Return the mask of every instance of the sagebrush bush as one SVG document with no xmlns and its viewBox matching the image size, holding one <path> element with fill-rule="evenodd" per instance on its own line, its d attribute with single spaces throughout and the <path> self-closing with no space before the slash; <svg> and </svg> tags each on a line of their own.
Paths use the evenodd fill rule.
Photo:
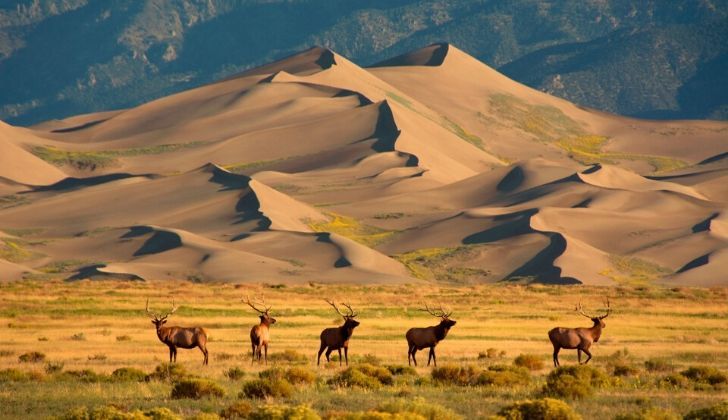
<svg viewBox="0 0 728 420">
<path fill-rule="evenodd" d="M 94 383 L 105 382 L 109 380 L 109 378 L 103 374 L 98 373 L 90 369 L 84 369 L 80 370 L 72 370 L 60 372 L 56 377 L 61 380 L 78 381 L 88 383 Z"/>
<path fill-rule="evenodd" d="M 495 348 L 488 348 L 487 350 L 483 352 L 479 352 L 478 357 L 478 359 L 487 359 L 502 358 L 506 356 L 506 352 Z"/>
<path fill-rule="evenodd" d="M 28 352 L 20 355 L 18 359 L 20 363 L 39 363 L 44 361 L 47 356 L 43 353 L 35 351 L 31 351 L 33 352 Z"/>
<path fill-rule="evenodd" d="M 315 372 L 307 368 L 299 367 L 292 367 L 287 369 L 285 373 L 285 379 L 294 384 L 310 384 L 316 381 L 317 377 Z"/>
<path fill-rule="evenodd" d="M 57 419 L 64 420 L 140 420 L 144 419 L 159 420 L 181 420 L 182 418 L 169 409 L 164 407 L 153 408 L 143 412 L 140 410 L 124 411 L 114 406 L 106 406 L 96 407 L 91 410 L 84 406 L 80 406 L 69 410 Z"/>
<path fill-rule="evenodd" d="M 178 415 L 168 408 L 164 407 L 155 407 L 143 412 L 144 417 L 153 420 L 182 420 L 182 417 Z M 139 417 L 135 417 L 136 420 Z"/>
<path fill-rule="evenodd" d="M 457 420 L 463 417 L 449 409 L 437 404 L 430 403 L 422 398 L 415 398 L 413 399 L 397 399 L 388 401 L 380 404 L 375 411 L 395 415 L 395 418 L 407 418 L 401 414 L 411 414 L 418 415 L 425 419 L 442 420 Z"/>
<path fill-rule="evenodd" d="M 276 362 L 287 362 L 291 364 L 305 364 L 309 362 L 309 357 L 296 351 L 296 350 L 287 349 L 282 352 L 276 352 L 269 355 L 269 360 Z"/>
<path fill-rule="evenodd" d="M 257 407 L 251 412 L 248 418 L 252 420 L 320 420 L 321 418 L 316 411 L 305 405 L 292 406 L 271 404 L 265 404 Z"/>
<path fill-rule="evenodd" d="M 636 412 L 627 414 L 617 415 L 614 420 L 679 420 L 681 417 L 669 411 L 653 407 L 651 407 Z"/>
<path fill-rule="evenodd" d="M 113 371 L 111 375 L 111 379 L 116 382 L 141 382 L 147 380 L 147 374 L 139 369 L 128 367 L 123 367 L 117 369 Z"/>
<path fill-rule="evenodd" d="M 543 394 L 550 396 L 579 399 L 592 395 L 595 388 L 599 388 L 605 386 L 608 382 L 608 378 L 602 370 L 586 365 L 579 365 L 575 366 L 570 366 L 560 367 L 552 371 L 547 377 L 547 381 L 543 388 Z"/>
<path fill-rule="evenodd" d="M 50 361 L 45 364 L 44 369 L 45 373 L 50 375 L 51 374 L 57 373 L 63 370 L 64 364 L 63 362 L 50 362 Z"/>
<path fill-rule="evenodd" d="M 690 383 L 688 379 L 682 375 L 678 373 L 673 373 L 664 376 L 658 379 L 658 386 L 665 388 L 684 388 L 689 387 Z"/>
<path fill-rule="evenodd" d="M 449 385 L 460 385 L 462 386 L 475 385 L 479 376 L 481 371 L 470 365 L 465 366 L 445 365 L 445 366 L 433 368 L 431 375 L 433 380 L 437 383 Z"/>
<path fill-rule="evenodd" d="M 614 363 L 610 365 L 612 372 L 613 376 L 634 376 L 639 373 L 639 369 L 632 365 L 626 362 L 620 361 Z"/>
<path fill-rule="evenodd" d="M 713 367 L 705 366 L 692 366 L 681 372 L 681 375 L 694 382 L 708 384 L 714 386 L 725 384 L 728 382 L 728 376 L 717 369 Z"/>
<path fill-rule="evenodd" d="M 130 336 L 126 335 L 116 336 L 116 341 L 121 342 L 127 341 L 131 341 L 132 340 Z"/>
<path fill-rule="evenodd" d="M 390 372 L 394 376 L 406 375 L 417 376 L 417 370 L 410 366 L 398 365 L 387 365 L 386 367 Z"/>
<path fill-rule="evenodd" d="M 368 388 L 372 389 L 380 387 L 382 385 L 391 385 L 394 381 L 392 375 L 388 369 L 381 367 L 368 364 L 362 364 L 347 368 L 327 381 L 331 385 L 342 387 L 353 387 Z"/>
<path fill-rule="evenodd" d="M 514 365 L 517 366 L 526 368 L 532 371 L 539 370 L 543 369 L 544 365 L 544 361 L 542 357 L 532 354 L 521 354 L 514 359 Z"/>
<path fill-rule="evenodd" d="M 4 369 L 0 370 L 0 383 L 11 382 L 15 382 L 38 381 L 43 379 L 42 373 L 33 371 L 23 371 L 16 369 Z"/>
<path fill-rule="evenodd" d="M 483 371 L 477 376 L 475 384 L 478 385 L 503 387 L 518 386 L 524 386 L 529 384 L 531 380 L 531 376 L 529 370 L 524 367 L 501 365 L 494 365 Z"/>
<path fill-rule="evenodd" d="M 580 420 L 581 416 L 576 413 L 568 404 L 560 400 L 547 398 L 542 399 L 521 401 L 505 407 L 501 409 L 496 417 L 490 419 L 521 420 Z"/>
<path fill-rule="evenodd" d="M 695 410 L 689 412 L 682 418 L 685 420 L 724 420 L 728 419 L 728 401 L 724 401 L 713 406 Z"/>
<path fill-rule="evenodd" d="M 232 404 L 220 412 L 219 416 L 224 419 L 248 419 L 253 409 L 252 405 L 246 401 L 237 401 Z"/>
<path fill-rule="evenodd" d="M 239 396 L 241 398 L 252 398 L 263 399 L 271 397 L 275 398 L 282 397 L 282 398 L 289 397 L 293 394 L 294 388 L 286 379 L 256 379 L 244 383 L 243 388 Z"/>
<path fill-rule="evenodd" d="M 668 360 L 664 359 L 656 358 L 651 358 L 644 362 L 645 369 L 650 372 L 669 372 L 674 370 L 674 366 L 672 362 Z"/>
<path fill-rule="evenodd" d="M 206 397 L 223 397 L 225 393 L 224 389 L 217 384 L 207 379 L 193 379 L 184 379 L 179 381 L 174 384 L 171 393 L 171 399 L 182 399 L 186 398 L 191 399 L 198 399 Z"/>
<path fill-rule="evenodd" d="M 178 381 L 185 378 L 189 377 L 190 375 L 182 365 L 174 363 L 161 363 L 160 365 L 156 366 L 154 371 L 148 375 L 148 380 L 163 380 Z"/>
<path fill-rule="evenodd" d="M 238 367 L 232 367 L 224 372 L 224 375 L 228 378 L 232 380 L 238 380 L 242 379 L 245 375 L 245 371 Z"/>
</svg>

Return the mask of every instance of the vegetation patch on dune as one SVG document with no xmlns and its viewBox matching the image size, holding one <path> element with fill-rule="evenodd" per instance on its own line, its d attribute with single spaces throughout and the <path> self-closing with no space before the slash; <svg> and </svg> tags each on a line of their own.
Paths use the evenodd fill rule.
<svg viewBox="0 0 728 420">
<path fill-rule="evenodd" d="M 223 168 L 231 172 L 240 174 L 253 169 L 257 169 L 268 166 L 283 162 L 292 158 L 293 157 L 287 157 L 285 158 L 281 158 L 269 160 L 264 160 L 232 164 L 222 165 Z"/>
<path fill-rule="evenodd" d="M 90 151 L 72 151 L 64 150 L 51 146 L 36 146 L 31 149 L 31 152 L 45 161 L 58 166 L 68 165 L 83 170 L 91 170 L 111 166 L 116 164 L 118 158 L 146 155 L 153 155 L 173 152 L 196 147 L 206 144 L 205 142 L 188 142 L 190 143 L 172 144 L 166 144 L 153 146 L 114 150 Z"/>
<path fill-rule="evenodd" d="M 488 270 L 477 267 L 464 267 L 457 264 L 466 263 L 477 254 L 477 246 L 459 246 L 457 247 L 447 247 L 425 248 L 401 254 L 393 255 L 394 258 L 404 265 L 414 277 L 425 280 L 435 280 L 455 282 L 460 282 L 476 280 L 481 280 L 490 274 Z"/>
<path fill-rule="evenodd" d="M 357 220 L 351 217 L 345 216 L 332 212 L 323 213 L 330 219 L 325 222 L 307 220 L 303 221 L 315 232 L 324 232 L 335 233 L 353 240 L 369 247 L 375 247 L 391 239 L 393 235 L 397 233 L 396 231 L 382 229 L 374 226 L 364 224 Z"/>
<path fill-rule="evenodd" d="M 646 260 L 636 257 L 616 255 L 611 255 L 609 259 L 612 266 L 599 272 L 599 274 L 603 275 L 612 279 L 616 282 L 626 284 L 648 284 L 674 272 L 667 268 Z"/>
<path fill-rule="evenodd" d="M 4 259 L 10 262 L 17 263 L 34 260 L 43 256 L 42 254 L 26 248 L 27 246 L 41 244 L 40 242 L 30 242 L 18 239 L 2 238 L 0 241 L 0 259 Z"/>
<path fill-rule="evenodd" d="M 14 194 L 9 195 L 0 196 L 0 209 L 8 208 L 22 205 L 30 203 L 30 201 L 27 196 Z"/>
</svg>

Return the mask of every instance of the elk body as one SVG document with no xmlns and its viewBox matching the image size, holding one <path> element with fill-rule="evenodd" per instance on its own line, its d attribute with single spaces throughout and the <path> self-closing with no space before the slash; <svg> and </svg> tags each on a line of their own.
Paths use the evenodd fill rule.
<svg viewBox="0 0 728 420">
<path fill-rule="evenodd" d="M 441 308 L 436 311 L 432 310 L 426 305 L 425 309 L 419 309 L 441 319 L 439 325 L 422 328 L 412 328 L 406 332 L 406 337 L 408 344 L 408 364 L 411 365 L 413 361 L 415 366 L 417 366 L 415 355 L 418 350 L 429 348 L 428 367 L 431 361 L 436 365 L 435 346 L 446 337 L 449 331 L 457 322 L 449 318 L 452 312 L 447 313 Z"/>
<path fill-rule="evenodd" d="M 555 367 L 559 366 L 558 354 L 561 349 L 577 349 L 578 355 L 578 361 L 581 365 L 581 353 L 583 352 L 588 356 L 584 363 L 585 365 L 592 357 L 589 350 L 592 344 L 598 342 L 606 325 L 603 320 L 609 315 L 610 311 L 609 301 L 607 300 L 606 304 L 607 308 L 607 314 L 600 316 L 591 316 L 585 313 L 580 302 L 575 310 L 580 314 L 588 318 L 593 322 L 593 326 L 589 328 L 564 328 L 560 327 L 554 328 L 547 333 L 554 348 L 553 357 L 553 362 Z"/>
<path fill-rule="evenodd" d="M 262 351 L 264 351 L 264 361 L 267 366 L 267 356 L 268 346 L 270 339 L 270 326 L 276 322 L 276 319 L 270 316 L 269 312 L 272 307 L 265 307 L 265 303 L 263 300 L 261 303 L 265 309 L 261 310 L 257 308 L 251 303 L 250 299 L 246 297 L 243 302 L 249 305 L 254 310 L 259 313 L 260 324 L 253 326 L 250 332 L 250 336 L 252 351 L 251 365 L 255 360 L 257 355 L 258 362 L 260 361 Z"/>
<path fill-rule="evenodd" d="M 341 349 L 343 348 L 347 367 L 348 365 L 348 350 L 349 342 L 354 330 L 361 323 L 354 319 L 357 315 L 349 304 L 343 304 L 349 311 L 347 315 L 340 311 L 334 302 L 326 299 L 326 302 L 330 304 L 344 320 L 344 324 L 339 327 L 327 328 L 323 330 L 320 336 L 320 348 L 318 352 L 317 365 L 319 365 L 322 353 L 326 350 L 326 360 L 330 362 L 330 353 L 334 350 L 338 350 L 340 365 L 342 364 Z"/>
<path fill-rule="evenodd" d="M 197 347 L 201 350 L 204 356 L 203 365 L 208 365 L 207 335 L 206 331 L 200 327 L 189 327 L 165 326 L 168 317 L 174 313 L 178 309 L 173 300 L 172 310 L 163 316 L 153 313 L 149 310 L 148 299 L 145 307 L 147 314 L 152 318 L 152 322 L 156 328 L 157 335 L 160 341 L 169 347 L 170 363 L 176 362 L 177 348 L 190 349 Z"/>
</svg>

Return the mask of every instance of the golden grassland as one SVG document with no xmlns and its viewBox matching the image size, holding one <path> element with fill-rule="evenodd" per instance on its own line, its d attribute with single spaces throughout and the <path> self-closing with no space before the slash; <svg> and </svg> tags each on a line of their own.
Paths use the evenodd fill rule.
<svg viewBox="0 0 728 420">
<path fill-rule="evenodd" d="M 40 418 L 62 414 L 77 406 L 96 407 L 112 405 L 126 410 L 165 407 L 187 419 L 201 413 L 217 413 L 237 400 L 244 380 L 256 378 L 264 366 L 250 364 L 248 331 L 258 318 L 240 300 L 244 295 L 264 296 L 278 322 L 272 328 L 271 358 L 287 352 L 305 357 L 298 363 L 315 371 L 320 381 L 297 389 L 291 396 L 267 401 L 280 404 L 307 404 L 322 416 L 341 411 L 367 411 L 388 400 L 423 398 L 467 418 L 485 418 L 511 402 L 538 397 L 551 367 L 551 346 L 545 333 L 554 326 L 589 326 L 589 320 L 575 314 L 573 307 L 580 300 L 588 310 L 598 313 L 607 294 L 614 308 L 601 341 L 592 348 L 594 366 L 609 373 L 616 359 L 637 369 L 632 377 L 613 377 L 610 385 L 590 397 L 565 401 L 585 418 L 611 418 L 652 406 L 679 414 L 728 399 L 728 386 L 705 389 L 656 386 L 661 374 L 645 370 L 645 360 L 664 360 L 677 372 L 690 366 L 709 366 L 728 372 L 728 289 L 711 289 L 632 287 L 608 288 L 540 286 L 488 286 L 454 287 L 431 285 L 375 286 L 339 286 L 311 284 L 304 286 L 205 284 L 183 282 L 29 281 L 0 284 L 0 368 L 37 372 L 35 380 L 0 379 L 0 404 L 5 418 Z M 475 386 L 437 385 L 430 382 L 425 352 L 419 352 L 418 376 L 373 390 L 330 386 L 324 381 L 341 371 L 337 362 L 315 367 L 319 331 L 341 322 L 322 297 L 349 301 L 358 312 L 361 326 L 356 329 L 349 348 L 352 366 L 366 361 L 388 365 L 407 365 L 404 333 L 409 327 L 435 325 L 436 320 L 418 309 L 423 302 L 450 306 L 457 324 L 437 349 L 439 365 L 486 367 L 495 364 L 511 364 L 519 354 L 533 354 L 544 362 L 544 367 L 531 373 L 531 384 L 514 386 Z M 194 374 L 212 380 L 225 389 L 225 396 L 198 400 L 170 399 L 170 381 L 126 382 L 73 380 L 44 372 L 44 363 L 19 363 L 19 355 L 36 350 L 46 355 L 45 362 L 62 363 L 64 371 L 88 369 L 107 375 L 119 367 L 134 367 L 149 373 L 168 358 L 167 348 L 157 340 L 153 326 L 143 311 L 146 298 L 155 312 L 168 310 L 173 298 L 180 307 L 169 324 L 203 326 L 209 332 L 210 365 L 203 368 L 200 350 L 179 350 L 178 363 Z M 223 373 L 236 366 L 245 372 L 243 382 L 230 379 Z M 575 364 L 575 351 L 562 351 L 562 365 Z M 279 358 L 268 367 L 294 363 Z"/>
</svg>

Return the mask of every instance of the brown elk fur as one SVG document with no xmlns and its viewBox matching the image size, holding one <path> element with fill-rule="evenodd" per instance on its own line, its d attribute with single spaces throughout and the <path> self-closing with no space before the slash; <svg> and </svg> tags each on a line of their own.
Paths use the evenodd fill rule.
<svg viewBox="0 0 728 420">
<path fill-rule="evenodd" d="M 178 308 L 173 305 L 173 309 L 167 314 L 163 316 L 151 313 L 149 310 L 147 301 L 146 311 L 152 318 L 152 322 L 156 328 L 157 335 L 160 341 L 169 347 L 169 351 L 170 363 L 176 362 L 177 352 L 177 348 L 190 349 L 197 347 L 201 350 L 204 356 L 203 365 L 208 365 L 208 351 L 206 347 L 207 339 L 207 333 L 202 327 L 186 327 L 172 326 L 166 327 L 167 317 L 173 314 Z"/>
<path fill-rule="evenodd" d="M 580 303 L 576 309 L 579 313 L 591 319 L 593 326 L 589 328 L 570 328 L 556 327 L 549 331 L 548 335 L 554 349 L 553 354 L 553 361 L 555 368 L 560 365 L 558 358 L 560 349 L 577 349 L 579 365 L 581 363 L 581 353 L 583 352 L 588 356 L 584 363 L 585 365 L 592 357 L 590 350 L 592 343 L 598 342 L 606 325 L 603 320 L 609 315 L 610 311 L 609 303 L 607 300 L 607 313 L 602 316 L 594 317 L 590 316 L 583 312 L 581 305 Z"/>
<path fill-rule="evenodd" d="M 343 325 L 339 327 L 327 328 L 323 330 L 320 336 L 321 343 L 317 359 L 317 365 L 320 365 L 320 360 L 322 353 L 326 350 L 325 356 L 328 363 L 330 360 L 330 353 L 334 350 L 338 350 L 340 365 L 342 365 L 342 354 L 341 349 L 344 348 L 344 356 L 348 367 L 348 350 L 349 342 L 354 330 L 361 323 L 353 319 L 357 316 L 348 304 L 344 304 L 349 310 L 348 314 L 341 313 L 337 307 L 332 301 L 326 300 L 329 304 L 333 306 L 337 313 L 343 317 L 345 321 Z"/>
<path fill-rule="evenodd" d="M 440 308 L 439 312 L 432 311 L 426 305 L 426 309 L 422 309 L 435 316 L 441 318 L 441 322 L 437 325 L 424 328 L 412 328 L 406 332 L 406 337 L 408 344 L 408 364 L 411 365 L 413 361 L 416 367 L 417 365 L 415 355 L 418 350 L 422 350 L 426 348 L 430 348 L 427 365 L 429 366 L 431 361 L 436 365 L 435 346 L 446 337 L 449 331 L 457 322 L 448 318 L 452 313 L 446 313 Z"/>
<path fill-rule="evenodd" d="M 257 356 L 259 362 L 261 359 L 261 353 L 264 352 L 264 362 L 267 366 L 267 360 L 268 346 L 270 339 L 270 326 L 276 323 L 276 319 L 270 316 L 269 313 L 271 307 L 266 307 L 265 310 L 260 310 L 253 305 L 247 297 L 243 301 L 260 314 L 260 324 L 256 325 L 251 328 L 250 335 L 252 354 L 251 364 L 254 362 Z"/>
</svg>

